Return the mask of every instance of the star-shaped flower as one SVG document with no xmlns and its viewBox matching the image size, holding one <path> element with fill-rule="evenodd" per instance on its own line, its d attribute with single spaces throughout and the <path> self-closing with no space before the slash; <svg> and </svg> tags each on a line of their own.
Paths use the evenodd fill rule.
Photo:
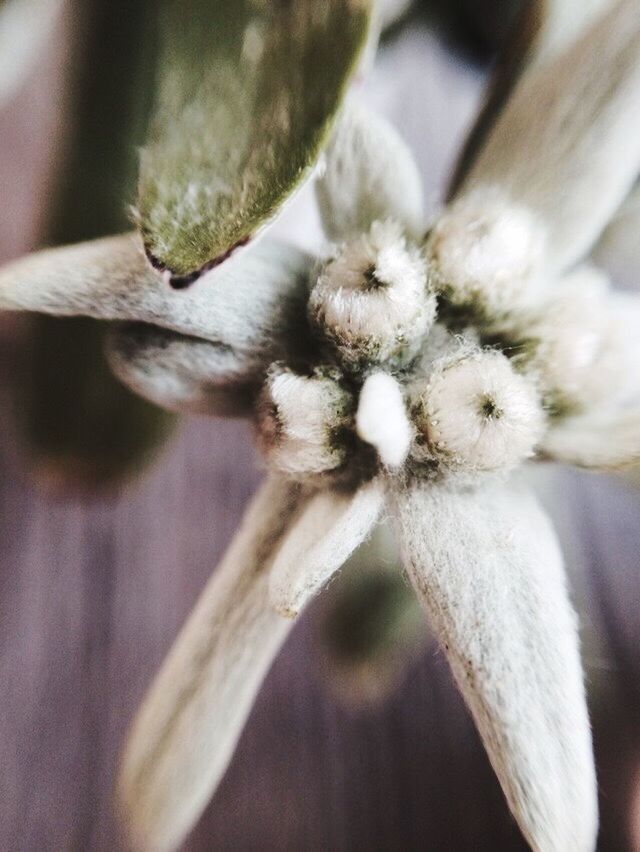
<svg viewBox="0 0 640 852">
<path fill-rule="evenodd" d="M 552 458 L 592 468 L 617 468 L 640 460 L 639 347 L 640 301 L 611 291 L 608 280 L 584 259 L 636 179 L 640 163 L 640 14 L 634 0 L 621 0 L 560 55 L 523 76 L 450 203 L 425 231 L 416 166 L 395 131 L 355 102 L 350 105 L 332 139 L 317 192 L 331 251 L 321 262 L 265 237 L 179 292 L 172 291 L 148 264 L 137 237 L 128 235 L 32 256 L 0 273 L 0 307 L 124 320 L 114 328 L 110 352 L 114 370 L 131 388 L 169 409 L 252 416 L 269 471 L 232 544 L 169 655 L 134 723 L 118 785 L 137 845 L 154 850 L 175 848 L 190 830 L 225 771 L 254 699 L 295 618 L 387 513 L 394 521 L 408 576 L 421 600 L 473 715 L 513 813 L 532 848 L 544 852 L 587 852 L 594 848 L 597 825 L 596 783 L 575 616 L 568 599 L 561 555 L 549 521 L 515 474 L 527 459 Z"/>
</svg>

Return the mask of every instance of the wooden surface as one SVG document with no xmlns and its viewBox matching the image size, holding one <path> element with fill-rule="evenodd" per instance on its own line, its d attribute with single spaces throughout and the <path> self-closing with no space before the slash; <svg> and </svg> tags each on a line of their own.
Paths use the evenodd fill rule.
<svg viewBox="0 0 640 852">
<path fill-rule="evenodd" d="M 190 418 L 144 478 L 101 500 L 51 498 L 36 491 L 15 432 L 8 390 L 24 343 L 5 323 L 0 329 L 0 777 L 0 851 L 120 850 L 110 796 L 121 739 L 145 688 L 231 536 L 259 474 L 248 426 Z M 344 707 L 333 695 L 321 653 L 317 606 L 300 623 L 271 672 L 226 779 L 187 846 L 188 850 L 429 850 L 440 852 L 513 852 L 524 849 L 467 714 L 456 693 L 442 657 L 430 646 L 409 671 L 401 687 L 379 706 Z M 640 485 L 570 473 L 554 480 L 551 498 L 572 563 L 582 571 L 575 579 L 583 625 L 600 777 L 603 825 L 600 849 L 615 852 L 640 848 L 640 759 Z M 401 88 L 415 71 L 412 51 L 423 51 L 426 94 L 413 90 L 403 108 L 394 86 L 379 78 L 371 98 L 404 120 L 423 168 L 428 195 L 441 186 L 444 164 L 478 93 L 470 71 L 448 67 L 432 43 L 408 41 L 389 58 Z M 0 171 L 3 207 L 0 217 L 0 248 L 5 257 L 35 240 L 48 159 L 45 128 L 56 126 L 42 91 L 55 91 L 55 62 L 0 118 Z M 419 116 L 424 97 L 441 98 L 429 104 L 430 122 Z M 634 845 L 631 834 L 635 801 L 638 836 Z"/>
</svg>

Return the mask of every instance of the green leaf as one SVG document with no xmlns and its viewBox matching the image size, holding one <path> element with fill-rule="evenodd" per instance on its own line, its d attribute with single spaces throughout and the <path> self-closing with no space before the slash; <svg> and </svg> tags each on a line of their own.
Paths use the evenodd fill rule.
<svg viewBox="0 0 640 852">
<path fill-rule="evenodd" d="M 147 253 L 156 267 L 169 271 L 176 287 L 190 282 L 202 271 L 226 259 L 233 250 L 249 241 L 271 219 L 311 171 L 321 151 L 366 42 L 370 27 L 372 0 L 218 0 L 167 0 L 163 63 L 155 119 L 148 144 L 142 155 L 138 215 Z"/>
</svg>

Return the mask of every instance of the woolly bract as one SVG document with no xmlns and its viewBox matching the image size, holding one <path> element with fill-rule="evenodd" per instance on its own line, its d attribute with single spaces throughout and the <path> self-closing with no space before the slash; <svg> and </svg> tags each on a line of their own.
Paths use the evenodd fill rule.
<svg viewBox="0 0 640 852">
<path fill-rule="evenodd" d="M 384 485 L 380 480 L 375 480 L 350 495 L 337 495 L 322 491 L 315 495 L 304 509 L 298 522 L 286 536 L 274 562 L 270 579 L 270 597 L 277 611 L 288 617 L 296 617 L 306 604 L 346 561 L 358 545 L 367 537 L 378 518 L 384 505 Z"/>
<path fill-rule="evenodd" d="M 420 174 L 406 144 L 392 126 L 352 99 L 341 119 L 327 149 L 322 180 L 316 183 L 316 192 L 323 226 L 328 236 L 334 241 L 344 241 L 353 237 L 360 237 L 369 230 L 373 222 L 385 220 L 390 216 L 403 223 L 405 230 L 415 239 L 419 238 L 424 227 L 424 204 L 422 195 Z M 387 180 L 391 171 L 396 175 L 393 181 Z"/>
</svg>

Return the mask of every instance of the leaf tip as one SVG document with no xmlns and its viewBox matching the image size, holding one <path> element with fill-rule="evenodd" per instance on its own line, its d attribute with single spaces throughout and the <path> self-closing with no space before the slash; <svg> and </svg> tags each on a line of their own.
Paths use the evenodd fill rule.
<svg viewBox="0 0 640 852">
<path fill-rule="evenodd" d="M 175 290 L 187 289 L 201 277 L 219 266 L 231 257 L 237 251 L 247 246 L 252 239 L 252 235 L 246 235 L 234 242 L 230 247 L 196 270 L 185 274 L 172 272 L 168 265 L 157 256 L 146 243 L 144 247 L 145 254 L 150 265 L 160 276 L 162 280 L 168 284 Z"/>
</svg>

